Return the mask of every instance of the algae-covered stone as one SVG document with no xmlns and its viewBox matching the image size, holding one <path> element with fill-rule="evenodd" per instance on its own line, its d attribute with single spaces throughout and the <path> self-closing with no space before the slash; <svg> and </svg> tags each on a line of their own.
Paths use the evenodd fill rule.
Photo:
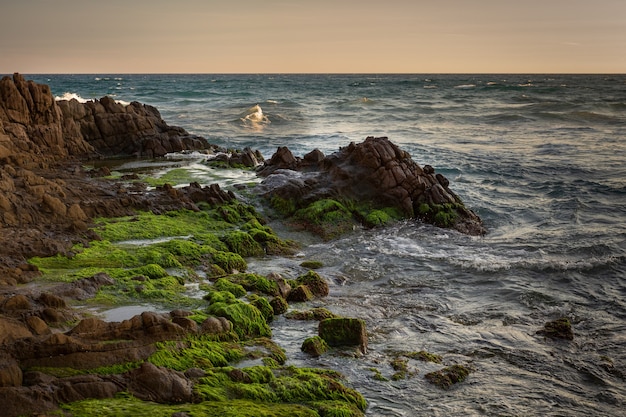
<svg viewBox="0 0 626 417">
<path fill-rule="evenodd" d="M 327 351 L 329 347 L 325 340 L 318 336 L 316 336 L 305 339 L 301 347 L 302 351 L 312 356 L 316 357 L 320 356 Z"/>
<path fill-rule="evenodd" d="M 295 288 L 291 290 L 288 297 L 288 301 L 293 302 L 304 302 L 312 300 L 314 297 L 311 291 L 308 286 L 304 285 L 300 285 Z"/>
<path fill-rule="evenodd" d="M 545 323 L 544 328 L 536 332 L 537 333 L 553 339 L 560 339 L 573 340 L 574 336 L 570 320 L 564 317 L 556 320 Z"/>
<path fill-rule="evenodd" d="M 296 282 L 301 285 L 306 285 L 310 289 L 312 294 L 317 297 L 324 297 L 329 294 L 329 290 L 328 283 L 316 272 L 311 270 L 306 273 L 296 278 Z"/>
<path fill-rule="evenodd" d="M 438 371 L 428 373 L 425 375 L 425 379 L 441 388 L 446 389 L 450 388 L 454 384 L 464 381 L 471 371 L 472 370 L 468 367 L 456 364 L 442 369 Z"/>
<path fill-rule="evenodd" d="M 367 349 L 367 338 L 365 321 L 361 319 L 351 318 L 331 318 L 320 321 L 318 328 L 318 335 L 327 342 L 329 346 L 358 346 L 361 353 L 366 353 Z"/>
<path fill-rule="evenodd" d="M 289 307 L 287 302 L 283 297 L 279 296 L 278 296 L 269 301 L 275 315 L 285 314 L 283 313 L 287 312 L 288 308 Z"/>
<path fill-rule="evenodd" d="M 271 337 L 271 331 L 263 314 L 254 306 L 239 300 L 220 302 L 213 303 L 207 308 L 207 312 L 216 316 L 220 316 L 225 317 L 233 323 L 233 331 L 237 333 L 241 339 L 246 339 L 263 336 Z"/>
<path fill-rule="evenodd" d="M 327 309 L 322 307 L 319 307 L 304 311 L 300 311 L 296 310 L 289 312 L 286 316 L 287 318 L 297 320 L 314 320 L 319 321 L 330 318 L 335 318 L 339 317 Z"/>
</svg>

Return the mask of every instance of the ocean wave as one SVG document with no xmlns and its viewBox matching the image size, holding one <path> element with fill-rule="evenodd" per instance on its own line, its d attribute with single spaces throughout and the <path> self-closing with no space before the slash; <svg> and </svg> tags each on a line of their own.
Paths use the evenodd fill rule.
<svg viewBox="0 0 626 417">
<path fill-rule="evenodd" d="M 264 126 L 265 126 L 271 123 L 269 117 L 264 114 L 263 110 L 260 105 L 257 104 L 247 109 L 242 113 L 240 115 L 238 120 L 246 127 L 251 128 L 255 130 L 262 130 Z"/>
<path fill-rule="evenodd" d="M 55 101 L 64 101 L 62 100 L 69 101 L 73 99 L 74 99 L 81 103 L 85 103 L 91 100 L 85 99 L 78 94 L 77 93 L 65 92 L 63 95 L 59 96 L 55 96 Z"/>
</svg>

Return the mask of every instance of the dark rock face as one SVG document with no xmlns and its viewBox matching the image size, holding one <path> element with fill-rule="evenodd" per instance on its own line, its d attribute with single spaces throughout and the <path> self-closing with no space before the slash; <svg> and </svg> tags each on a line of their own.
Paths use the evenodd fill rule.
<svg viewBox="0 0 626 417">
<path fill-rule="evenodd" d="M 295 157 L 287 147 L 281 147 L 259 171 L 259 175 L 266 177 L 261 186 L 262 193 L 270 198 L 274 197 L 295 200 L 296 207 L 304 207 L 317 200 L 326 198 L 367 202 L 379 207 L 392 207 L 398 209 L 407 218 L 421 217 L 434 223 L 446 221 L 447 225 L 467 234 L 479 235 L 485 232 L 479 217 L 464 206 L 460 198 L 450 189 L 448 180 L 428 165 L 423 168 L 413 161 L 408 153 L 402 150 L 385 137 L 369 137 L 359 144 L 353 143 L 326 157 L 317 149 L 301 158 Z M 446 210 L 447 217 L 442 214 L 436 219 L 436 212 Z"/>
<path fill-rule="evenodd" d="M 106 156 L 128 155 L 154 157 L 162 156 L 170 152 L 177 152 L 189 149 L 209 149 L 210 145 L 204 138 L 190 134 L 180 127 L 170 127 L 163 120 L 158 110 L 151 106 L 135 102 L 127 106 L 116 102 L 109 97 L 104 97 L 99 100 L 90 101 L 83 104 L 75 100 L 56 102 L 61 112 L 64 131 L 76 136 L 81 137 L 99 153 Z"/>
</svg>

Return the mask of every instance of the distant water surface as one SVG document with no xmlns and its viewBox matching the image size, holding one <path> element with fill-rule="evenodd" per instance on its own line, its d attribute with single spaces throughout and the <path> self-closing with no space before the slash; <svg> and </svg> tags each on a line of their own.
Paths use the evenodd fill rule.
<svg viewBox="0 0 626 417">
<path fill-rule="evenodd" d="M 298 156 L 317 148 L 327 154 L 352 141 L 359 142 L 369 136 L 386 136 L 409 152 L 419 165 L 430 164 L 451 180 L 451 186 L 484 220 L 489 232 L 485 237 L 471 237 L 410 221 L 382 229 L 357 231 L 339 240 L 307 246 L 296 259 L 262 259 L 251 262 L 250 269 L 264 273 L 274 271 L 293 278 L 302 272 L 298 263 L 311 258 L 325 262 L 319 273 L 331 280 L 331 296 L 322 302 L 336 313 L 366 319 L 370 340 L 370 353 L 359 359 L 328 356 L 313 360 L 298 351 L 303 338 L 316 333 L 315 324 L 288 323 L 283 317 L 274 324 L 275 339 L 287 350 L 292 363 L 337 368 L 368 398 L 370 416 L 529 416 L 625 416 L 626 390 L 626 75 L 183 75 L 36 75 L 27 77 L 50 85 L 54 95 L 88 100 L 108 95 L 122 102 L 138 101 L 157 107 L 168 124 L 181 126 L 213 143 L 236 148 L 251 146 L 269 158 L 278 146 L 287 146 Z M 415 377 L 399 381 L 376 381 L 370 368 L 376 368 L 389 379 L 393 373 L 389 362 L 397 352 L 421 350 L 441 354 L 446 364 L 462 363 L 475 369 L 466 381 L 445 392 L 425 382 L 423 375 L 442 366 L 410 360 Z M 535 333 L 545 322 L 566 316 L 573 322 L 575 341 L 550 341 Z M 237 182 L 229 176 L 224 185 Z"/>
</svg>

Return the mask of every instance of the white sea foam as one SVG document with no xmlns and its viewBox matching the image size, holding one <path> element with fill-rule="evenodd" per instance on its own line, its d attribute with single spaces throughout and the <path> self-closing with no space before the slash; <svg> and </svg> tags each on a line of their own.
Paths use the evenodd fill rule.
<svg viewBox="0 0 626 417">
<path fill-rule="evenodd" d="M 265 125 L 271 123 L 268 117 L 264 113 L 260 105 L 256 104 L 256 105 L 249 108 L 239 116 L 244 125 L 256 129 L 261 129 Z"/>
<path fill-rule="evenodd" d="M 79 95 L 76 93 L 66 92 L 61 96 L 55 96 L 55 100 L 57 101 L 66 100 L 68 101 L 74 99 L 81 103 L 85 103 L 90 100 L 88 100 L 83 98 Z"/>
</svg>

